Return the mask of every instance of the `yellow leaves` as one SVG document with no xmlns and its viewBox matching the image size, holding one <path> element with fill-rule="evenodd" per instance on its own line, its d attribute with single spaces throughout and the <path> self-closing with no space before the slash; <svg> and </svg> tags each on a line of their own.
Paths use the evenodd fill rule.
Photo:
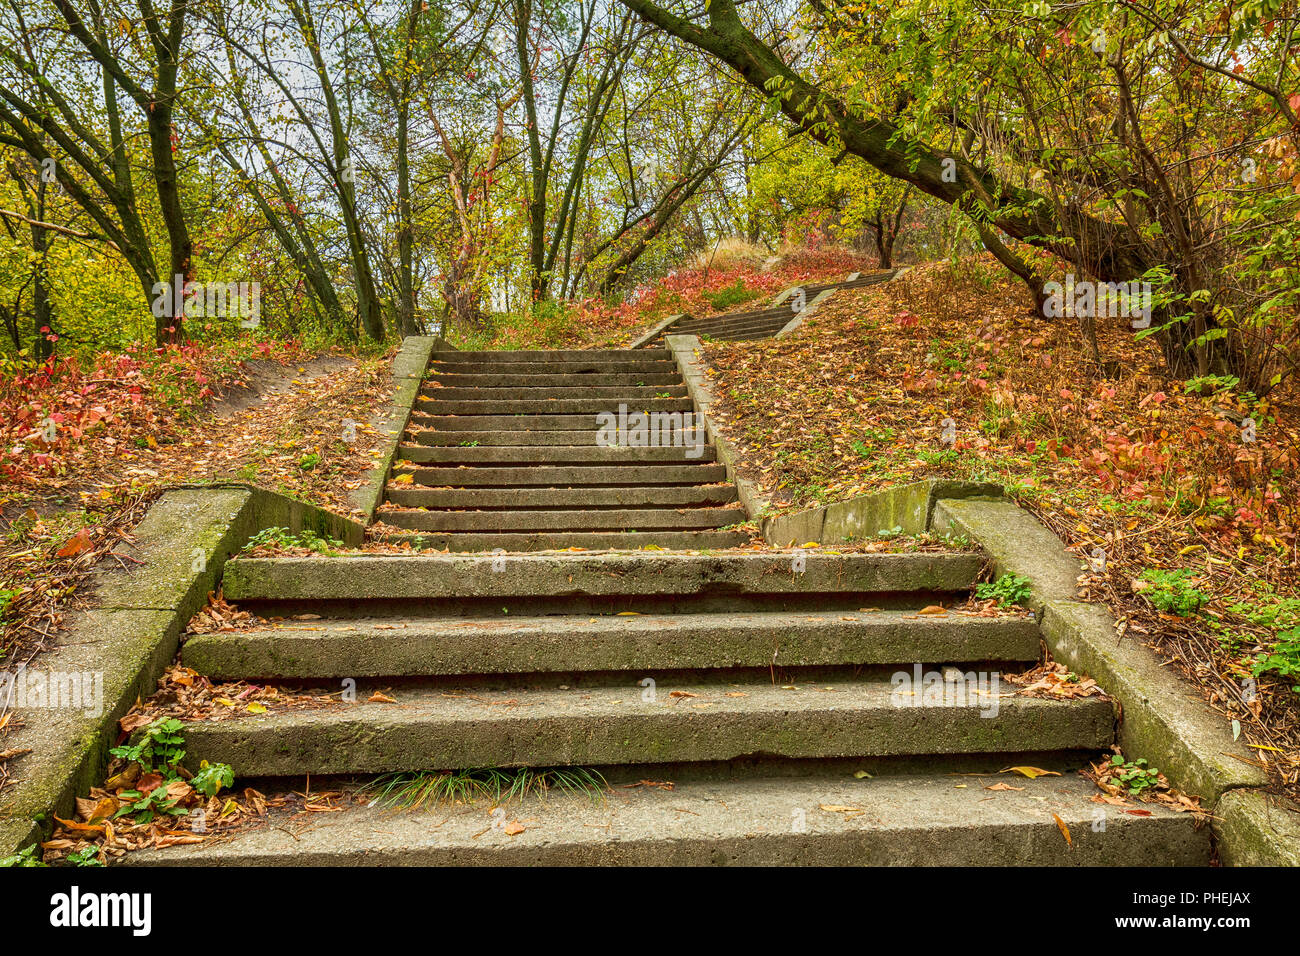
<svg viewBox="0 0 1300 956">
<path fill-rule="evenodd" d="M 391 481 L 395 484 L 412 484 L 414 476 L 408 473 L 395 477 Z"/>
<path fill-rule="evenodd" d="M 1071 834 L 1069 828 L 1058 814 L 1053 813 L 1052 816 L 1063 836 L 1068 847 L 1072 848 L 1073 846 Z"/>
<path fill-rule="evenodd" d="M 265 705 L 255 702 L 254 702 L 247 705 L 245 709 L 248 713 L 256 715 L 264 714 L 268 712 L 268 710 Z"/>
<path fill-rule="evenodd" d="M 1000 771 L 1003 773 L 1012 772 L 1032 780 L 1042 776 L 1060 776 L 1060 773 L 1046 770 L 1030 766 L 1013 766 Z"/>
<path fill-rule="evenodd" d="M 380 691 L 376 691 L 368 698 L 368 702 L 375 703 L 397 703 L 396 699 Z"/>
</svg>

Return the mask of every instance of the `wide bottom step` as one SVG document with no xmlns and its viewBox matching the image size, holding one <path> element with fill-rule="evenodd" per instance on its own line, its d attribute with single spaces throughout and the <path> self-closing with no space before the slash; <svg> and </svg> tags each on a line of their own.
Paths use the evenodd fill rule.
<svg viewBox="0 0 1300 956">
<path fill-rule="evenodd" d="M 618 786 L 602 796 L 550 795 L 494 806 L 490 799 L 414 812 L 361 806 L 334 813 L 274 811 L 263 826 L 210 843 L 130 854 L 123 862 L 134 865 L 318 866 L 437 865 L 948 865 L 952 866 L 1207 865 L 1210 860 L 1208 828 L 1196 829 L 1191 815 L 1174 813 L 1155 805 L 1133 804 L 1137 814 L 1091 800 L 1097 791 L 1090 781 L 1075 775 L 1026 778 L 993 774 L 885 777 L 858 780 L 843 776 L 689 782 L 649 781 L 630 787 Z M 1019 789 L 987 789 L 1000 783 Z"/>
</svg>

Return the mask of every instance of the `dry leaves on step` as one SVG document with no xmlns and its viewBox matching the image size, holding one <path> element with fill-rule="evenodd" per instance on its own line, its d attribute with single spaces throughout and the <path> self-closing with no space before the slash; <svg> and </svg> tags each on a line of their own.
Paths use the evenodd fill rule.
<svg viewBox="0 0 1300 956">
<path fill-rule="evenodd" d="M 1027 696 L 1056 699 L 1073 699 L 1105 695 L 1094 679 L 1081 677 L 1071 672 L 1063 663 L 1049 662 L 1017 675 L 1002 675 L 1003 679 L 1020 688 L 1017 692 L 1020 696 Z"/>
</svg>

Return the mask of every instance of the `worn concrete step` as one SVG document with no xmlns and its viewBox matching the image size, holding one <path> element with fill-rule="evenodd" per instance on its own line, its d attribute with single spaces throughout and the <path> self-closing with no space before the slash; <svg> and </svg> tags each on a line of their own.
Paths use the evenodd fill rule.
<svg viewBox="0 0 1300 956">
<path fill-rule="evenodd" d="M 873 285 L 887 281 L 892 278 L 897 274 L 897 270 L 891 270 L 881 273 L 877 273 L 865 276 L 839 284 L 838 288 L 850 289 Z"/>
<path fill-rule="evenodd" d="M 626 349 L 605 349 L 601 350 L 531 350 L 503 351 L 436 351 L 431 353 L 430 360 L 437 363 L 482 363 L 486 364 L 547 362 L 552 363 L 607 361 L 623 361 L 634 353 Z M 639 350 L 636 354 L 655 359 L 670 359 L 672 354 L 665 350 Z"/>
<path fill-rule="evenodd" d="M 543 464 L 594 463 L 616 465 L 658 462 L 710 462 L 716 460 L 716 449 L 704 443 L 700 442 L 675 446 L 642 448 L 618 445 L 603 446 L 599 445 L 566 446 L 558 445 L 520 446 L 456 446 L 400 445 L 399 458 L 416 463 L 458 463 Z M 683 440 L 690 436 L 678 434 Z"/>
<path fill-rule="evenodd" d="M 525 430 L 529 431 L 552 430 L 573 431 L 578 430 L 596 432 L 601 426 L 596 414 L 545 415 L 434 415 L 421 411 L 417 408 L 411 416 L 411 428 L 430 429 L 441 431 L 474 431 L 493 430 L 508 431 Z"/>
<path fill-rule="evenodd" d="M 687 396 L 685 384 L 651 386 L 563 386 L 441 387 L 427 384 L 421 391 L 421 397 L 445 401 L 547 401 L 555 399 L 607 399 L 615 403 L 622 401 L 631 405 L 638 405 L 648 399 Z"/>
<path fill-rule="evenodd" d="M 750 313 L 721 315 L 702 320 L 689 326 L 683 326 L 681 331 L 690 331 L 747 326 L 757 323 L 769 323 L 779 321 L 789 321 L 796 313 L 790 306 L 781 308 Z"/>
<path fill-rule="evenodd" d="M 437 374 L 429 377 L 427 381 L 440 383 L 450 387 L 498 387 L 633 386 L 666 386 L 679 385 L 682 380 L 679 372 L 674 371 L 667 373 L 619 373 L 605 374 L 595 373 L 517 374 L 513 373 L 499 374 Z"/>
<path fill-rule="evenodd" d="M 590 551 L 634 551 L 648 548 L 657 551 L 712 551 L 742 547 L 750 543 L 750 534 L 732 531 L 656 531 L 629 532 L 467 533 L 390 532 L 383 535 L 385 540 L 397 543 L 406 542 L 425 550 L 446 551 L 456 555 L 495 551 L 520 552 L 567 551 L 575 548 Z"/>
<path fill-rule="evenodd" d="M 675 374 L 679 372 L 676 362 L 670 358 L 645 358 L 646 350 L 629 351 L 626 359 L 613 360 L 558 362 L 440 362 L 429 366 L 430 372 L 439 376 L 447 374 L 489 374 L 494 375 L 535 374 L 603 374 L 646 373 Z M 650 350 L 657 353 L 663 350 Z"/>
<path fill-rule="evenodd" d="M 533 510 L 461 511 L 408 511 L 380 508 L 375 519 L 392 526 L 417 531 L 473 532 L 611 531 L 645 531 L 662 529 L 685 530 L 703 530 L 727 527 L 745 522 L 748 518 L 742 507 L 730 508 Z"/>
<path fill-rule="evenodd" d="M 704 336 L 716 341 L 752 341 L 774 337 L 780 331 L 780 327 L 771 329 L 741 333 L 728 333 L 712 336 Z"/>
<path fill-rule="evenodd" d="M 438 398 L 420 398 L 415 407 L 432 415 L 457 415 L 461 416 L 529 414 L 540 415 L 618 413 L 619 400 L 613 399 L 484 400 L 445 400 Z M 693 402 L 687 397 L 672 398 L 641 398 L 633 405 L 629 403 L 628 412 L 689 412 L 694 410 Z"/>
<path fill-rule="evenodd" d="M 360 687 L 355 703 L 185 724 L 186 764 L 195 769 L 202 760 L 231 764 L 241 776 L 260 777 L 366 773 L 452 768 L 589 766 L 726 761 L 756 754 L 782 758 L 814 759 L 988 753 L 1098 751 L 1113 743 L 1115 715 L 1110 700 L 1095 698 L 1062 701 L 989 692 L 957 706 L 898 691 L 888 680 L 846 680 L 779 686 L 768 683 L 662 683 L 650 696 L 637 680 L 617 684 L 552 687 L 516 686 L 490 690 L 478 685 L 403 685 L 389 690 L 396 703 L 372 703 Z"/>
<path fill-rule="evenodd" d="M 414 423 L 407 434 L 407 439 L 423 445 L 436 446 L 519 446 L 556 445 L 562 446 L 595 445 L 602 434 L 599 429 L 579 430 L 504 430 L 481 431 L 469 430 L 447 431 L 420 427 L 420 423 Z"/>
<path fill-rule="evenodd" d="M 672 786 L 618 785 L 598 799 L 576 794 L 551 794 L 504 805 L 504 819 L 493 801 L 405 812 L 357 804 L 343 812 L 299 814 L 273 810 L 267 825 L 209 842 L 126 854 L 125 865 L 284 866 L 535 866 L 558 865 L 641 866 L 1151 866 L 1207 866 L 1211 858 L 1208 826 L 1197 829 L 1191 816 L 1145 804 L 1143 817 L 1106 807 L 1105 827 L 1097 827 L 1096 787 L 1076 774 L 1015 780 L 1016 790 L 988 791 L 1006 775 L 966 776 L 959 787 L 948 774 L 884 776 L 859 780 L 839 775 L 675 782 Z M 503 824 L 525 820 L 517 833 Z"/>
<path fill-rule="evenodd" d="M 692 333 L 701 337 L 720 338 L 735 334 L 744 334 L 758 330 L 779 329 L 785 326 L 795 316 L 787 316 L 782 318 L 734 326 L 712 326 L 703 328 Z"/>
<path fill-rule="evenodd" d="M 836 555 L 813 552 L 805 554 L 727 554 L 706 556 L 666 554 L 520 556 L 499 562 L 490 556 L 445 555 L 236 558 L 225 564 L 223 586 L 227 600 L 316 600 L 346 597 L 356 600 L 449 597 L 614 595 L 670 595 L 925 592 L 957 592 L 969 589 L 982 569 L 983 555 L 969 552 L 910 552 Z"/>
<path fill-rule="evenodd" d="M 1036 623 L 1028 616 L 985 617 L 965 614 L 919 615 L 912 609 L 823 613 L 772 612 L 481 618 L 291 621 L 264 629 L 193 635 L 183 647 L 183 663 L 216 680 L 399 677 L 521 673 L 565 673 L 699 669 L 767 668 L 777 658 L 783 668 L 860 666 L 925 662 L 1004 662 L 1015 666 L 1038 659 L 1040 638 Z"/>
<path fill-rule="evenodd" d="M 590 488 L 441 489 L 389 484 L 385 493 L 386 499 L 396 505 L 407 507 L 488 509 L 495 508 L 559 508 L 580 506 L 585 508 L 647 506 L 659 507 L 719 505 L 737 501 L 738 495 L 734 485 L 724 484 L 679 487 L 673 486 Z"/>
<path fill-rule="evenodd" d="M 702 484 L 726 481 L 726 466 L 715 464 L 594 465 L 494 467 L 490 466 L 457 467 L 395 468 L 394 476 L 411 473 L 415 484 L 439 487 L 499 487 L 510 488 L 530 486 L 564 487 L 582 485 L 627 486 L 633 484 Z"/>
</svg>

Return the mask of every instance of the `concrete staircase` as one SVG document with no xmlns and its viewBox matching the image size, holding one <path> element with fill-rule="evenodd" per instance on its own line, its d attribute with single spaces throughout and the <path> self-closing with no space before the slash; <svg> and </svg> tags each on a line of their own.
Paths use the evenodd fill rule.
<svg viewBox="0 0 1300 956">
<path fill-rule="evenodd" d="M 1188 817 L 1143 804 L 1138 815 L 1092 801 L 1096 789 L 1074 771 L 1114 741 L 1115 708 L 1103 698 L 1056 701 L 1011 693 L 937 701 L 906 681 L 947 664 L 972 673 L 1019 670 L 1039 657 L 1038 629 L 1030 617 L 918 612 L 963 600 L 982 569 L 981 554 L 917 552 L 846 555 L 782 553 L 485 554 L 234 559 L 224 567 L 224 596 L 269 622 L 262 628 L 192 636 L 183 648 L 183 662 L 216 679 L 266 679 L 332 694 L 354 681 L 356 702 L 187 725 L 187 762 L 227 761 L 244 781 L 264 788 L 343 789 L 378 773 L 477 768 L 590 768 L 602 774 L 610 789 L 599 796 L 551 793 L 493 807 L 489 801 L 400 812 L 359 802 L 343 812 L 293 815 L 275 810 L 265 826 L 202 844 L 128 855 L 127 864 L 956 864 L 1203 864 L 1209 861 L 1208 835 Z M 1028 765 L 1058 774 L 1031 779 L 1002 770 Z"/>
<path fill-rule="evenodd" d="M 726 529 L 747 519 L 704 428 L 695 426 L 694 407 L 676 362 L 666 349 L 637 351 L 436 352 L 397 457 L 408 464 L 394 469 L 376 520 L 399 531 L 387 534 L 390 539 L 419 539 L 423 547 L 460 552 L 488 550 L 531 551 L 557 548 L 634 549 L 649 546 L 674 549 L 728 548 L 748 543 L 749 535 Z"/>
<path fill-rule="evenodd" d="M 770 304 L 762 308 L 719 314 L 701 318 L 686 314 L 670 326 L 658 330 L 654 336 L 640 340 L 640 348 L 661 347 L 665 334 L 688 334 L 719 341 L 737 341 L 754 340 L 773 337 L 798 317 L 803 310 L 822 294 L 843 290 L 860 288 L 886 281 L 898 273 L 896 269 L 867 274 L 853 273 L 844 280 L 793 287 L 776 296 Z"/>
</svg>

